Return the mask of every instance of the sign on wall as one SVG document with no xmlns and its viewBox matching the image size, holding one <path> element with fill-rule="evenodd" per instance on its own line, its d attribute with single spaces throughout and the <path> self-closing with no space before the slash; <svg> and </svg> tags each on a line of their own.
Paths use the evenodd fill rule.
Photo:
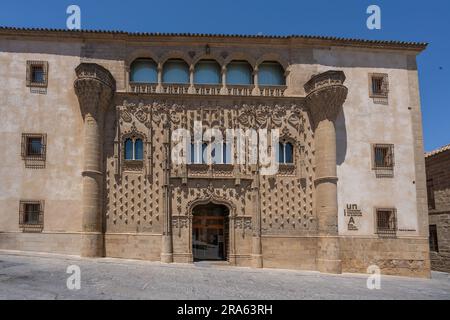
<svg viewBox="0 0 450 320">
<path fill-rule="evenodd" d="M 357 204 L 348 204 L 347 203 L 346 208 L 344 211 L 344 217 L 348 217 L 347 226 L 348 231 L 356 231 L 359 229 L 357 223 L 360 217 L 362 217 L 362 211 L 358 208 Z"/>
</svg>

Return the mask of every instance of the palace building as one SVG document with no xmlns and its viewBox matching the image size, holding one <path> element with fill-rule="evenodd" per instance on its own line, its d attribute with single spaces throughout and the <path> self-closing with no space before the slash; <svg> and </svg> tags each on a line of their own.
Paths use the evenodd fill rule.
<svg viewBox="0 0 450 320">
<path fill-rule="evenodd" d="M 190 263 L 201 260 L 223 261 L 232 266 L 297 269 L 334 273 L 350 272 L 365 273 L 375 265 L 384 274 L 430 277 L 426 177 L 416 56 L 427 47 L 424 43 L 381 41 L 305 36 L 266 36 L 142 33 L 4 28 L 0 29 L 0 144 L 3 154 L 0 170 L 0 249 L 59 253 L 95 257 L 113 257 L 177 263 Z M 185 142 L 184 161 L 173 161 L 175 145 L 174 133 L 181 129 L 193 134 Z M 260 152 L 266 148 L 274 156 L 277 171 L 268 173 Z M 208 129 L 227 137 L 220 146 L 207 134 Z M 279 139 L 263 143 L 263 131 L 278 132 Z M 245 140 L 226 135 L 227 130 L 244 133 Z M 245 149 L 243 161 L 237 161 L 237 151 Z M 194 138 L 195 126 L 200 128 L 201 140 Z M 248 161 L 252 154 L 256 161 Z"/>
</svg>

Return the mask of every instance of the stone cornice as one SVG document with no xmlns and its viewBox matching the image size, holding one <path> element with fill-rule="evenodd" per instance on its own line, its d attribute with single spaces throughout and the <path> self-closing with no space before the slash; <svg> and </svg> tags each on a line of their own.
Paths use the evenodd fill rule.
<svg viewBox="0 0 450 320">
<path fill-rule="evenodd" d="M 421 42 L 413 42 L 357 39 L 320 36 L 294 35 L 281 36 L 271 35 L 248 35 L 226 34 L 205 34 L 183 33 L 138 33 L 118 31 L 88 30 L 82 30 L 78 31 L 74 30 L 38 28 L 24 28 L 0 27 L 0 36 L 42 37 L 53 38 L 57 38 L 59 41 L 72 39 L 114 41 L 112 40 L 127 41 L 163 41 L 186 42 L 212 42 L 223 43 L 224 41 L 229 44 L 236 41 L 245 44 L 251 43 L 264 45 L 271 44 L 277 44 L 291 46 L 297 46 L 328 47 L 333 46 L 352 47 L 391 50 L 404 50 L 418 53 L 424 50 L 428 44 Z"/>
</svg>

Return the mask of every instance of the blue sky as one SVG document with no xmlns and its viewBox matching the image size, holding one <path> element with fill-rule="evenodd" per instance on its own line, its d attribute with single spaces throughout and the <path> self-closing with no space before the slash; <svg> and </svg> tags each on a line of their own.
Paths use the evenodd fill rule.
<svg viewBox="0 0 450 320">
<path fill-rule="evenodd" d="M 82 29 L 92 29 L 159 32 L 233 33 L 246 34 L 277 34 L 281 35 L 294 34 L 325 35 L 358 38 L 415 41 L 430 42 L 428 49 L 418 57 L 425 142 L 425 149 L 428 151 L 450 143 L 450 36 L 450 0 L 430 0 L 426 1 L 410 0 L 325 0 L 319 1 L 287 0 L 266 1 L 262 0 L 192 0 L 148 1 L 118 0 L 98 1 L 74 0 L 70 1 L 60 0 L 15 0 L 1 3 L 0 8 L 0 26 L 66 28 L 66 7 L 71 4 L 80 5 L 82 12 Z M 366 26 L 366 8 L 372 4 L 380 5 L 382 12 L 382 30 L 368 30 Z"/>
</svg>

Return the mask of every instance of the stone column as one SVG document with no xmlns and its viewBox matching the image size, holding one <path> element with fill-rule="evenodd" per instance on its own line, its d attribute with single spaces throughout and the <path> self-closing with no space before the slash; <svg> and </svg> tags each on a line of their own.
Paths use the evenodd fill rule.
<svg viewBox="0 0 450 320">
<path fill-rule="evenodd" d="M 103 183 L 103 131 L 105 112 L 112 100 L 115 90 L 115 81 L 109 71 L 99 65 L 91 63 L 82 63 L 75 69 L 77 77 L 74 84 L 75 92 L 78 97 L 80 108 L 84 122 L 83 134 L 84 158 L 82 176 L 82 197 L 83 202 L 82 207 L 82 226 L 81 249 L 81 256 L 91 257 L 104 256 L 104 243 L 102 201 Z"/>
<path fill-rule="evenodd" d="M 222 82 L 221 84 L 222 86 L 220 90 L 220 94 L 225 95 L 227 94 L 227 70 L 226 66 L 222 66 L 221 70 L 221 74 Z"/>
<path fill-rule="evenodd" d="M 252 194 L 254 209 L 252 220 L 252 246 L 251 263 L 253 268 L 262 268 L 263 266 L 262 250 L 261 233 L 261 226 L 260 193 L 260 186 L 259 167 L 255 173 L 254 171 L 254 179 L 252 187 Z M 243 228 L 243 232 L 245 232 L 245 228 Z"/>
<path fill-rule="evenodd" d="M 162 79 L 163 65 L 160 63 L 158 63 L 157 69 L 158 75 L 157 73 L 157 78 L 158 84 L 157 82 L 156 92 L 158 93 L 162 93 L 163 91 Z"/>
<path fill-rule="evenodd" d="M 195 66 L 194 65 L 190 65 L 189 70 L 189 82 L 190 82 L 189 86 L 188 93 L 193 94 L 195 94 L 195 90 L 194 79 Z"/>
<path fill-rule="evenodd" d="M 259 86 L 259 70 L 257 65 L 254 69 L 253 74 L 253 81 L 254 87 L 252 91 L 252 95 L 258 96 L 260 95 Z"/>
<path fill-rule="evenodd" d="M 172 229 L 171 197 L 170 177 L 171 165 L 171 150 L 170 145 L 171 133 L 169 115 L 167 115 L 166 123 L 164 125 L 164 149 L 165 155 L 164 159 L 163 192 L 164 201 L 163 204 L 163 229 L 161 253 L 161 262 L 166 263 L 173 263 L 173 252 Z"/>
<path fill-rule="evenodd" d="M 317 267 L 319 271 L 327 273 L 341 273 L 340 242 L 338 234 L 337 178 L 336 161 L 336 138 L 335 121 L 347 96 L 347 89 L 343 84 L 346 78 L 342 71 L 328 71 L 312 77 L 305 85 L 305 90 L 307 94 L 306 101 L 313 122 L 316 166 L 315 177 L 315 205 L 318 224 L 318 234 Z"/>
</svg>

